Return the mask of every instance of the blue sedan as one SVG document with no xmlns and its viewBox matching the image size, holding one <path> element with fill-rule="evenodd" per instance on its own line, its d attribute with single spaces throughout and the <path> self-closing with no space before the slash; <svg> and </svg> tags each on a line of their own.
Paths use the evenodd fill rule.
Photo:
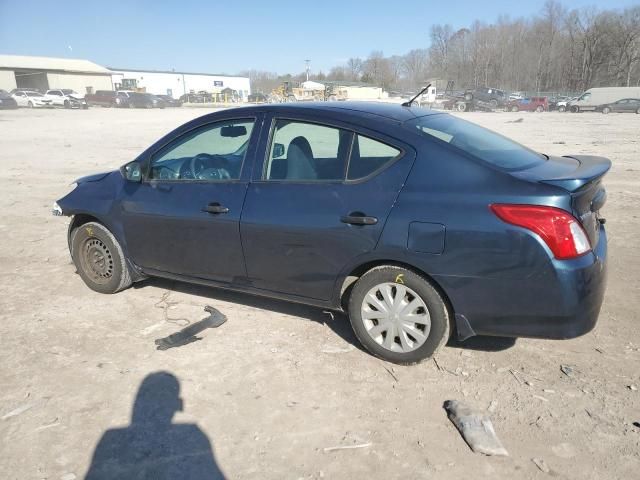
<svg viewBox="0 0 640 480">
<path fill-rule="evenodd" d="M 538 153 L 484 128 L 449 115 L 406 106 L 377 103 L 332 102 L 256 106 L 227 110 L 197 118 L 165 136 L 119 170 L 80 178 L 75 189 L 53 206 L 55 214 L 72 216 L 67 237 L 72 258 L 86 286 L 100 293 L 115 293 L 148 276 L 163 277 L 346 311 L 359 341 L 373 354 L 391 362 L 410 364 L 428 358 L 454 334 L 460 341 L 475 335 L 519 336 L 560 339 L 580 336 L 595 327 L 605 290 L 607 240 L 600 210 L 607 199 L 601 180 L 612 164 L 606 158 L 577 155 L 554 157 Z"/>
</svg>

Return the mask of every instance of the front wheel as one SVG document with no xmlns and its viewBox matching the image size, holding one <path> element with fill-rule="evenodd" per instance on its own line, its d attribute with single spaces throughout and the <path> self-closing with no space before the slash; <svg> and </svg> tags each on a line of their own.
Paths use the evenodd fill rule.
<svg viewBox="0 0 640 480">
<path fill-rule="evenodd" d="M 78 272 L 87 286 L 96 292 L 108 294 L 115 293 L 128 287 L 132 284 L 130 273 L 122 249 L 117 240 L 107 228 L 97 222 L 89 222 L 79 227 L 71 233 L 71 255 Z"/>
<path fill-rule="evenodd" d="M 348 311 L 351 324 L 358 339 L 367 350 L 377 357 L 397 364 L 413 364 L 429 358 L 448 340 L 450 332 L 450 322 L 447 306 L 437 290 L 426 278 L 410 270 L 395 266 L 379 266 L 366 273 L 356 282 L 350 295 Z"/>
<path fill-rule="evenodd" d="M 602 109 L 602 113 L 604 114 L 608 114 L 612 111 L 611 110 L 609 107 L 605 107 Z"/>
<path fill-rule="evenodd" d="M 543 106 L 539 106 L 536 108 L 536 112 L 539 113 L 543 112 L 544 111 L 544 107 Z"/>
<path fill-rule="evenodd" d="M 566 108 L 565 106 L 559 106 L 558 109 L 558 111 L 562 113 L 563 112 L 565 112 Z"/>
<path fill-rule="evenodd" d="M 63 104 L 64 108 L 68 109 L 71 108 L 70 102 L 67 100 L 65 100 Z"/>
<path fill-rule="evenodd" d="M 31 101 L 29 101 L 28 104 L 28 108 L 33 108 L 34 106 L 33 102 Z"/>
<path fill-rule="evenodd" d="M 520 109 L 516 106 L 512 106 L 511 108 L 511 112 L 518 112 L 519 110 Z"/>
</svg>

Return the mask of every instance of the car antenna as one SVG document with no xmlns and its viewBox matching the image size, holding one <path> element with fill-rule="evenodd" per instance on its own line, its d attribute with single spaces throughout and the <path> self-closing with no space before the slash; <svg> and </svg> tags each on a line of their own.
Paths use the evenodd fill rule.
<svg viewBox="0 0 640 480">
<path fill-rule="evenodd" d="M 411 107 L 413 102 L 426 91 L 428 90 L 431 85 L 431 83 L 430 83 L 425 87 L 416 95 L 408 101 L 401 104 L 402 106 L 407 107 Z"/>
</svg>

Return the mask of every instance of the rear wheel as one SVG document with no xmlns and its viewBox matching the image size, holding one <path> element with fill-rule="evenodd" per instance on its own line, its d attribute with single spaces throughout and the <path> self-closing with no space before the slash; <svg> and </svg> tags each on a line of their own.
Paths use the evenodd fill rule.
<svg viewBox="0 0 640 480">
<path fill-rule="evenodd" d="M 129 270 L 126 264 L 126 260 L 121 247 L 116 239 L 107 228 L 97 222 L 89 222 L 77 228 L 71 235 L 71 254 L 75 265 L 79 274 L 87 286 L 93 290 L 102 293 L 115 293 L 130 286 L 132 282 Z"/>
<path fill-rule="evenodd" d="M 492 99 L 490 100 L 491 108 L 496 109 L 498 106 L 498 101 L 496 99 Z"/>
<path fill-rule="evenodd" d="M 559 112 L 564 112 L 566 111 L 566 107 L 564 106 L 559 106 L 558 109 Z"/>
<path fill-rule="evenodd" d="M 463 112 L 467 110 L 467 104 L 463 102 L 461 102 L 457 104 L 456 107 L 459 112 Z"/>
<path fill-rule="evenodd" d="M 636 110 L 636 114 L 640 114 L 640 107 Z"/>
<path fill-rule="evenodd" d="M 602 113 L 604 114 L 608 114 L 612 111 L 611 110 L 609 107 L 605 107 L 602 109 Z"/>
<path fill-rule="evenodd" d="M 543 106 L 539 106 L 537 107 L 536 108 L 536 112 L 540 113 L 544 111 L 544 107 Z"/>
<path fill-rule="evenodd" d="M 348 312 L 351 324 L 356 335 L 364 347 L 375 356 L 394 363 L 405 364 L 417 363 L 430 357 L 449 339 L 450 323 L 447 306 L 438 292 L 426 278 L 410 270 L 395 266 L 379 266 L 366 273 L 356 282 L 350 295 Z"/>
<path fill-rule="evenodd" d="M 580 113 L 580 107 L 576 106 L 572 106 L 571 108 L 571 112 L 574 113 Z"/>
<path fill-rule="evenodd" d="M 33 108 L 34 106 L 33 102 L 31 101 L 29 101 L 28 104 L 28 108 Z"/>
<path fill-rule="evenodd" d="M 516 106 L 512 106 L 511 108 L 511 112 L 518 112 L 519 110 L 520 109 Z"/>
</svg>

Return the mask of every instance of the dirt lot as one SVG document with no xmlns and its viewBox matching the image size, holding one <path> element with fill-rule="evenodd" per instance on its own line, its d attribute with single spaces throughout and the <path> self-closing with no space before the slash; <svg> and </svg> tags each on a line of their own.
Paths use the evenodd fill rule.
<svg viewBox="0 0 640 480">
<path fill-rule="evenodd" d="M 51 202 L 66 193 L 75 177 L 121 166 L 159 136 L 191 118 L 204 114 L 204 109 L 136 111 L 95 108 L 88 111 L 0 111 L 0 204 L 3 214 L 0 220 L 0 339 L 0 462 L 3 479 L 63 479 L 84 478 L 99 440 L 106 430 L 130 425 L 133 403 L 143 379 L 154 372 L 167 371 L 179 380 L 184 407 L 173 422 L 195 424 L 211 443 L 217 466 L 228 478 L 290 479 L 307 478 L 513 478 L 638 479 L 640 463 L 640 413 L 640 340 L 638 336 L 640 297 L 640 115 L 484 113 L 467 113 L 464 117 L 512 137 L 539 151 L 556 154 L 581 153 L 609 156 L 615 165 L 606 180 L 609 197 L 605 210 L 610 244 L 610 275 L 607 295 L 598 326 L 591 334 L 569 341 L 479 339 L 449 346 L 433 361 L 406 368 L 383 363 L 359 349 L 345 317 L 308 307 L 167 281 L 151 280 L 111 297 L 87 289 L 71 265 L 66 243 L 66 219 L 50 216 Z M 510 457 L 486 457 L 472 453 L 447 418 L 441 404 L 448 399 L 462 399 L 479 408 L 491 408 L 494 425 Z M 202 331 L 200 341 L 165 351 L 156 350 L 154 341 L 204 317 L 203 306 L 213 304 L 230 319 L 223 327 Z M 151 468 L 168 469 L 177 462 L 184 468 L 206 455 L 206 439 L 192 426 L 171 438 L 177 445 L 173 456 L 139 458 Z M 155 393 L 153 381 L 138 398 L 138 407 L 150 409 L 170 389 Z M 168 425 L 143 424 L 147 431 L 149 444 L 161 442 Z M 195 437 L 199 442 L 186 458 L 181 448 Z M 531 459 L 543 459 L 550 472 L 544 473 Z M 324 451 L 326 447 L 364 445 L 360 448 Z M 573 367 L 571 375 L 561 373 L 561 364 Z M 166 387 L 167 375 L 158 383 Z"/>
</svg>

